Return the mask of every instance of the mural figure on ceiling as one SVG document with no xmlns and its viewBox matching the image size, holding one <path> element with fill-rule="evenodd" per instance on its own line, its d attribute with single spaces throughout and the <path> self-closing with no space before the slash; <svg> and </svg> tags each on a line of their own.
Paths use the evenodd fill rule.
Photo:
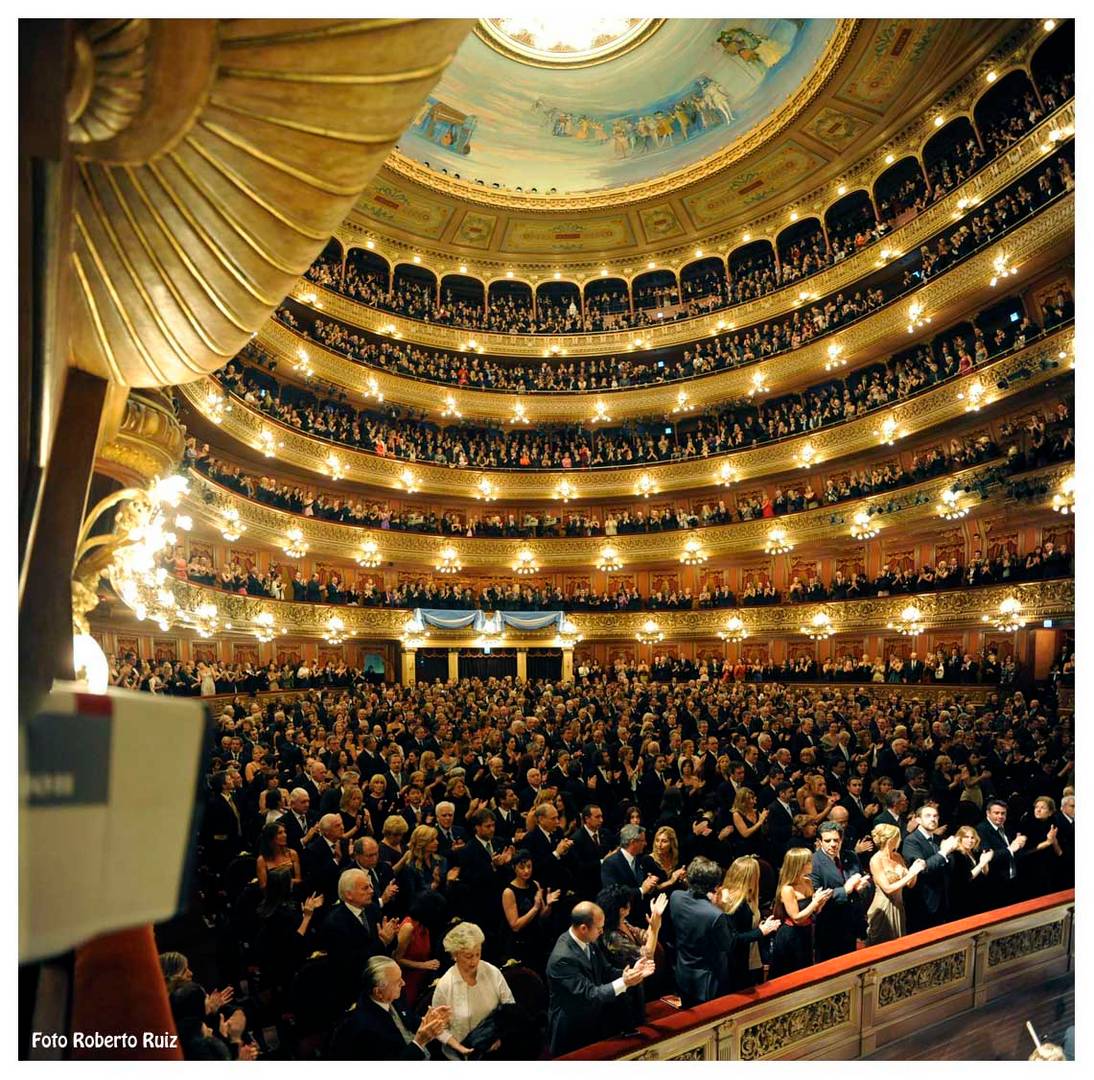
<svg viewBox="0 0 1094 1080">
<path fill-rule="evenodd" d="M 570 69 L 540 68 L 501 55 L 477 37 L 470 36 L 399 144 L 400 152 L 421 162 L 437 161 L 435 146 L 463 158 L 462 178 L 509 190 L 579 192 L 637 183 L 691 165 L 748 133 L 787 102 L 814 70 L 838 25 L 833 19 L 668 19 L 646 43 L 604 63 Z"/>
<path fill-rule="evenodd" d="M 630 112 L 614 116 L 567 112 L 538 98 L 532 105 L 532 111 L 538 114 L 545 128 L 552 136 L 572 139 L 589 144 L 604 144 L 611 141 L 617 159 L 664 150 L 681 144 L 703 132 L 733 120 L 728 91 L 708 76 L 702 74 L 680 95 L 654 103 L 640 113 Z"/>
<path fill-rule="evenodd" d="M 755 33 L 743 26 L 735 26 L 722 31 L 718 36 L 717 41 L 728 54 L 736 56 L 750 64 L 755 65 L 765 73 L 779 63 L 791 50 L 791 43 L 761 34 Z M 797 20 L 786 20 L 790 22 Z"/>
<path fill-rule="evenodd" d="M 471 138 L 477 122 L 476 116 L 465 114 L 432 97 L 428 97 L 415 119 L 412 126 L 413 130 L 443 149 L 459 155 L 469 155 L 471 151 Z"/>
</svg>

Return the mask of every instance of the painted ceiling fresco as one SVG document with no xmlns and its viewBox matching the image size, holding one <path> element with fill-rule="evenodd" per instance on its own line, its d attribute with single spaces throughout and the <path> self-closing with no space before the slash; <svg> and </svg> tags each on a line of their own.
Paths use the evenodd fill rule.
<svg viewBox="0 0 1094 1080">
<path fill-rule="evenodd" d="M 836 19 L 668 20 L 638 47 L 592 67 L 540 68 L 504 56 L 471 34 L 397 146 L 401 153 L 440 172 L 491 187 L 562 194 L 609 189 L 644 182 L 703 160 L 746 134 L 782 106 L 809 77 L 836 28 Z"/>
</svg>

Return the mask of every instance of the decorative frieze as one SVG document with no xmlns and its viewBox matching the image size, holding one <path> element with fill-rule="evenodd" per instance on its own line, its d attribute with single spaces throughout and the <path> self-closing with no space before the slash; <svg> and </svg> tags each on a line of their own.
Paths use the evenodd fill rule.
<svg viewBox="0 0 1094 1080">
<path fill-rule="evenodd" d="M 1020 959 L 1033 954 L 1061 946 L 1064 938 L 1064 920 L 1059 920 L 995 939 L 989 944 L 988 963 L 989 968 Z"/>
<path fill-rule="evenodd" d="M 878 987 L 878 1003 L 880 1007 L 891 1006 L 912 997 L 942 988 L 949 984 L 963 980 L 968 969 L 968 950 L 964 949 L 885 976 L 880 981 Z"/>
<path fill-rule="evenodd" d="M 851 990 L 847 989 L 838 993 L 804 1005 L 783 1014 L 742 1029 L 740 1041 L 740 1059 L 747 1061 L 776 1056 L 787 1048 L 808 1038 L 829 1032 L 851 1020 Z"/>
</svg>

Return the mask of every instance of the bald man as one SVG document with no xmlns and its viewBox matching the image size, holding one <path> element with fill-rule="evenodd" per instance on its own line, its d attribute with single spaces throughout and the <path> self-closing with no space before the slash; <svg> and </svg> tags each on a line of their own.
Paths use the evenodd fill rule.
<svg viewBox="0 0 1094 1080">
<path fill-rule="evenodd" d="M 644 997 L 640 983 L 654 971 L 654 960 L 642 957 L 631 967 L 621 970 L 613 964 L 598 942 L 604 931 L 604 911 L 594 903 L 583 900 L 572 909 L 569 928 L 559 936 L 549 959 L 546 970 L 549 992 L 549 1038 L 551 1055 L 557 1057 L 617 1033 L 637 1027 L 644 1018 Z"/>
</svg>

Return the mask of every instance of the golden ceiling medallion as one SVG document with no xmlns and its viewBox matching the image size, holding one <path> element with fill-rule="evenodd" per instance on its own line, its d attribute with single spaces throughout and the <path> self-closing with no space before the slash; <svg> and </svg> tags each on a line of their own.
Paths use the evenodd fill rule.
<svg viewBox="0 0 1094 1080">
<path fill-rule="evenodd" d="M 561 18 L 508 17 L 504 18 L 479 18 L 474 33 L 491 48 L 512 60 L 538 67 L 576 68 L 596 65 L 621 56 L 648 40 L 664 23 L 666 19 L 609 17 L 585 19 Z"/>
</svg>

